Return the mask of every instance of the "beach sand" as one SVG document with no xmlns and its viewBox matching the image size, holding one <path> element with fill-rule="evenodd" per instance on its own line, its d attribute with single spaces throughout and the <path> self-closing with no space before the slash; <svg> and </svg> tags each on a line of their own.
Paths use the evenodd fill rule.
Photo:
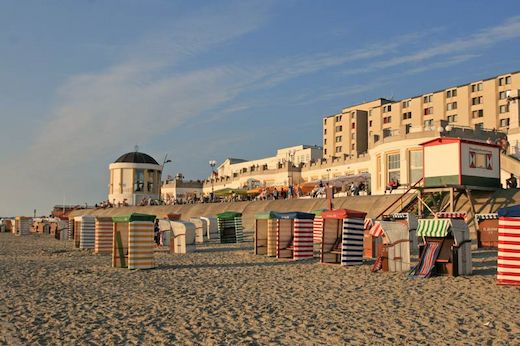
<svg viewBox="0 0 520 346">
<path fill-rule="evenodd" d="M 94 255 L 91 251 L 74 249 L 71 242 L 63 242 L 37 235 L 18 237 L 2 232 L 0 239 L 0 344 L 148 344 L 237 344 L 254 345 L 283 344 L 292 345 L 315 344 L 477 344 L 499 345 L 520 343 L 520 288 L 496 285 L 495 278 L 496 251 L 474 252 L 475 275 L 467 277 L 438 277 L 422 280 L 411 280 L 401 273 L 370 273 L 370 265 L 346 268 L 318 264 L 316 260 L 301 262 L 282 261 L 252 254 L 252 243 L 199 246 L 196 253 L 185 255 L 156 254 L 157 270 L 132 270 L 111 268 L 111 256 Z"/>
</svg>

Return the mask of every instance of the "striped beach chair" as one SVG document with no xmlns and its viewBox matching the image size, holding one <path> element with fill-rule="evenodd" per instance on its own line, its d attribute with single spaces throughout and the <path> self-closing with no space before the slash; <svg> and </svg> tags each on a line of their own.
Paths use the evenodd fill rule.
<svg viewBox="0 0 520 346">
<path fill-rule="evenodd" d="M 82 216 L 78 216 L 74 218 L 75 227 L 75 244 L 77 248 L 84 249 L 94 249 L 95 241 L 95 217 L 90 215 L 84 215 Z"/>
<path fill-rule="evenodd" d="M 431 275 L 447 275 L 451 276 L 464 275 L 468 275 L 472 273 L 471 241 L 466 223 L 460 218 L 454 219 L 420 219 L 418 223 L 417 235 L 423 239 L 424 245 L 420 251 L 419 262 L 411 271 L 411 276 L 418 277 L 428 277 Z"/>
<path fill-rule="evenodd" d="M 277 255 L 276 254 L 276 239 L 277 219 L 274 218 L 274 214 L 270 211 L 265 212 L 259 212 L 255 214 L 255 221 L 254 244 L 254 255 L 269 255 L 268 252 L 273 256 Z"/>
<path fill-rule="evenodd" d="M 68 240 L 74 240 L 74 218 L 70 218 L 68 221 Z"/>
<path fill-rule="evenodd" d="M 95 226 L 95 237 L 94 252 L 97 254 L 101 254 L 112 253 L 113 241 L 113 222 L 111 217 L 96 217 Z"/>
<path fill-rule="evenodd" d="M 112 266 L 115 267 L 133 269 L 150 269 L 155 267 L 154 250 L 155 245 L 154 238 L 154 227 L 155 215 L 139 214 L 136 213 L 132 214 L 113 217 L 113 239 Z"/>
<path fill-rule="evenodd" d="M 503 285 L 520 285 L 520 206 L 516 205 L 508 208 L 502 208 L 497 211 L 499 218 L 498 245 L 497 268 L 497 283 Z"/>
<path fill-rule="evenodd" d="M 242 214 L 237 212 L 230 211 L 218 214 L 217 213 L 217 218 L 219 235 L 221 243 L 237 243 L 243 241 L 243 236 L 242 219 L 241 221 Z"/>
<path fill-rule="evenodd" d="M 323 212 L 322 216 L 324 220 L 322 237 L 321 254 L 320 259 L 321 263 L 336 263 L 345 266 L 357 265 L 362 264 L 363 254 L 363 242 L 366 212 L 344 209 L 337 209 Z"/>
<path fill-rule="evenodd" d="M 277 220 L 277 232 L 276 257 L 280 259 L 288 259 L 299 260 L 308 259 L 313 257 L 313 226 L 314 214 L 301 212 L 286 212 L 284 213 L 274 212 L 273 215 Z"/>
<path fill-rule="evenodd" d="M 321 243 L 323 227 L 323 219 L 321 215 L 322 212 L 328 210 L 326 209 L 319 209 L 311 212 L 311 213 L 315 214 L 315 217 L 313 223 L 313 235 L 314 253 L 314 257 L 318 258 L 320 257 Z"/>
</svg>

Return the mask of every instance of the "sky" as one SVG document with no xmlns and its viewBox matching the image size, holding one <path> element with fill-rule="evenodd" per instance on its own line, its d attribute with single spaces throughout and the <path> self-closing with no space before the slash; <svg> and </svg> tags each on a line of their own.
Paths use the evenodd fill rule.
<svg viewBox="0 0 520 346">
<path fill-rule="evenodd" d="M 166 153 L 173 162 L 166 165 L 164 175 L 182 174 L 187 178 L 204 178 L 210 173 L 209 160 L 223 161 L 228 157 L 254 159 L 274 155 L 277 148 L 300 144 L 321 145 L 322 117 L 340 112 L 346 106 L 381 97 L 399 99 L 520 69 L 520 2 L 516 0 L 490 1 L 463 0 L 459 1 L 267 1 L 183 1 L 165 0 L 59 1 L 1 0 L 0 5 L 0 215 L 31 215 L 36 208 L 38 215 L 49 214 L 54 204 L 92 204 L 108 198 L 108 164 L 137 146 L 161 163 Z"/>
</svg>

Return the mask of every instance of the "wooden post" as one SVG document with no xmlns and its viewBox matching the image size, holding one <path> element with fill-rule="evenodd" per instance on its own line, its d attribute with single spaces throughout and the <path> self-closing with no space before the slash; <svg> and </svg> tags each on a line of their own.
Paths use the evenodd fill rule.
<svg viewBox="0 0 520 346">
<path fill-rule="evenodd" d="M 473 201 L 471 193 L 471 189 L 465 188 L 465 191 L 467 195 L 470 206 L 471 214 L 472 212 L 472 217 L 470 220 L 472 224 L 473 232 L 470 231 L 471 246 L 472 250 L 477 249 L 478 247 L 478 226 L 475 215 L 476 215 L 475 207 Z M 468 220 L 467 223 L 469 223 Z"/>
<path fill-rule="evenodd" d="M 329 210 L 333 210 L 333 201 L 332 203 L 333 197 L 333 190 L 332 192 L 333 187 L 331 186 L 327 186 L 325 190 L 326 190 L 327 205 L 328 209 Z"/>
<path fill-rule="evenodd" d="M 454 189 L 452 186 L 449 191 L 450 195 L 450 212 L 454 212 Z"/>
<path fill-rule="evenodd" d="M 422 191 L 420 188 L 418 191 L 417 205 L 418 203 L 418 217 L 421 218 L 422 218 L 423 212 L 423 207 L 421 201 L 423 196 Z"/>
</svg>

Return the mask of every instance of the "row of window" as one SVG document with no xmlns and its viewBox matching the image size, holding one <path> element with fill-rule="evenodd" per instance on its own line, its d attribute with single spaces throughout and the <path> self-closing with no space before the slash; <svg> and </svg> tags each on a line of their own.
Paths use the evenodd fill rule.
<svg viewBox="0 0 520 346">
<path fill-rule="evenodd" d="M 483 96 L 478 96 L 471 99 L 471 105 L 478 105 L 483 103 Z M 499 92 L 499 99 L 503 100 L 508 98 L 510 94 L 510 90 L 508 90 Z M 445 91 L 447 98 L 449 98 L 457 96 L 457 89 Z M 505 77 L 498 80 L 500 85 L 510 84 L 511 80 L 511 77 Z M 452 102 L 447 104 L 447 110 L 452 110 L 457 109 L 457 102 Z M 483 83 L 480 83 L 472 85 L 472 91 L 478 91 L 482 90 L 481 84 Z M 432 100 L 432 95 L 428 95 L 423 97 L 424 103 L 430 103 Z M 410 107 L 411 100 L 407 100 L 402 102 L 402 108 L 406 108 Z M 391 105 L 384 105 L 383 108 L 383 113 L 390 112 L 392 108 Z M 425 115 L 433 114 L 428 112 L 433 112 L 433 107 L 427 107 L 424 114 Z M 342 116 L 338 114 L 335 118 L 336 122 L 342 121 Z M 410 119 L 404 115 L 410 116 L 411 112 L 404 112 L 403 115 L 403 119 Z M 352 119 L 356 118 L 355 117 L 355 112 L 352 112 Z M 372 110 L 369 110 L 369 115 L 372 115 Z M 500 84 L 500 80 L 503 80 L 504 84 Z M 327 118 L 324 119 L 324 125 L 327 121 Z M 355 124 L 353 124 L 351 128 L 355 128 Z M 337 129 L 336 129 L 336 131 L 342 131 Z"/>
<path fill-rule="evenodd" d="M 472 111 L 472 119 L 478 118 L 482 118 L 484 115 L 484 110 L 482 109 Z M 457 122 L 458 117 L 457 113 L 452 115 L 448 115 L 447 118 L 448 122 L 452 123 Z M 499 111 L 501 114 L 509 112 L 509 105 L 502 105 L 499 107 Z M 407 120 L 412 118 L 412 112 L 406 112 L 402 114 L 402 120 Z M 424 115 L 429 115 L 433 114 L 433 107 L 429 107 L 424 110 Z M 448 110 L 452 110 L 457 109 L 457 104 L 458 103 L 454 102 L 448 105 L 448 109 Z M 383 117 L 383 124 L 387 124 L 391 123 L 391 116 Z M 337 126 L 335 131 L 339 132 L 342 131 L 342 126 Z M 341 136 L 336 137 L 336 142 L 341 141 Z M 425 121 L 425 126 L 427 126 L 427 122 L 434 121 L 431 119 Z M 369 127 L 371 127 L 373 122 L 370 119 L 369 123 Z M 355 134 L 352 134 L 352 138 L 354 138 Z M 324 134 L 326 135 L 326 130 L 324 130 Z M 353 123 L 353 129 L 355 126 Z M 449 105 L 452 105 L 451 108 Z"/>
<path fill-rule="evenodd" d="M 507 76 L 505 77 L 499 78 L 499 86 L 505 85 L 507 84 L 511 84 L 511 76 Z"/>
</svg>

